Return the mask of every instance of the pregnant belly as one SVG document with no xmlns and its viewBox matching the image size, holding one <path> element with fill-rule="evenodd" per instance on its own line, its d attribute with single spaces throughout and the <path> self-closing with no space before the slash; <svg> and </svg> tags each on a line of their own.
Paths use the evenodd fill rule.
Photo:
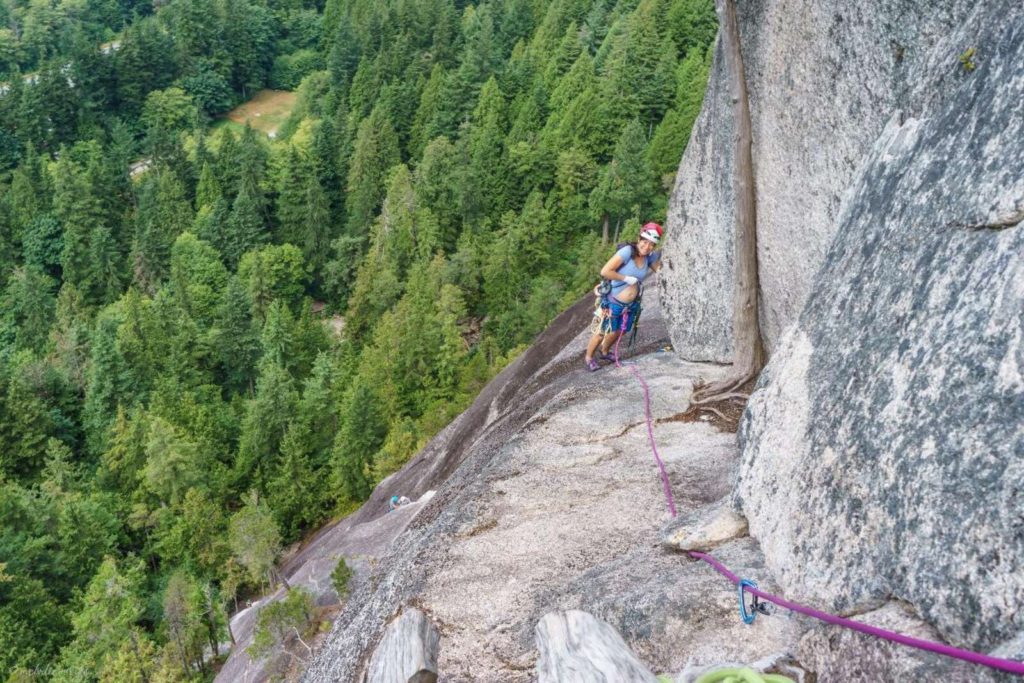
<svg viewBox="0 0 1024 683">
<path fill-rule="evenodd" d="M 627 285 L 617 291 L 614 295 L 615 299 L 622 303 L 629 303 L 635 300 L 639 291 L 639 285 Z"/>
</svg>

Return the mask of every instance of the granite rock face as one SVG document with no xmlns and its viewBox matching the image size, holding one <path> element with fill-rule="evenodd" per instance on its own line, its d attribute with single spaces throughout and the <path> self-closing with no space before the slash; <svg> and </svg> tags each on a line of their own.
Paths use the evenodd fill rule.
<svg viewBox="0 0 1024 683">
<path fill-rule="evenodd" d="M 657 683 L 657 679 L 640 661 L 611 626 L 587 613 L 575 609 L 564 612 L 555 612 L 542 617 L 536 628 L 536 639 L 539 656 L 537 664 L 537 683 Z"/>
<path fill-rule="evenodd" d="M 960 19 L 927 63 L 928 85 L 943 81 L 918 110 L 893 114 L 856 175 L 838 213 L 836 234 L 798 322 L 778 344 L 740 427 L 743 452 L 737 498 L 775 576 L 790 597 L 846 613 L 876 608 L 893 598 L 907 604 L 944 639 L 956 645 L 989 651 L 1024 634 L 1024 427 L 1024 7 L 1018 2 L 978 3 Z M 957 54 L 975 45 L 974 70 L 964 69 Z"/>
<path fill-rule="evenodd" d="M 381 641 L 371 657 L 364 683 L 436 683 L 438 676 L 437 664 L 440 635 L 437 629 L 422 612 L 414 608 L 406 608 L 388 627 Z"/>
<path fill-rule="evenodd" d="M 437 666 L 440 680 L 456 682 L 526 683 L 537 678 L 536 625 L 548 613 L 582 609 L 611 626 L 648 669 L 659 673 L 735 661 L 750 662 L 795 646 L 800 632 L 793 620 L 761 621 L 748 628 L 737 617 L 736 589 L 712 570 L 660 546 L 660 528 L 669 518 L 658 471 L 648 445 L 641 389 L 628 370 L 608 367 L 594 373 L 585 372 L 580 361 L 587 336 L 585 319 L 551 356 L 543 384 L 527 373 L 505 391 L 512 400 L 500 407 L 463 447 L 463 460 L 366 579 L 357 582 L 331 633 L 305 673 L 305 682 L 358 681 L 395 611 L 410 603 L 428 615 L 442 632 Z M 718 431 L 708 423 L 680 421 L 696 381 L 720 379 L 722 367 L 685 363 L 670 353 L 630 354 L 650 386 L 657 444 L 670 478 L 677 507 L 685 513 L 731 495 L 739 458 L 735 435 Z M 726 542 L 714 551 L 729 567 L 772 586 L 756 543 L 745 537 Z M 642 334 L 652 335 L 650 348 L 663 347 L 666 337 L 654 291 L 646 297 Z"/>
<path fill-rule="evenodd" d="M 835 626 L 819 624 L 802 637 L 794 653 L 804 666 L 814 671 L 820 681 L 940 681 L 954 683 L 1010 683 L 1018 678 L 962 661 L 912 649 Z M 932 641 L 942 640 L 938 633 L 914 615 L 908 605 L 894 602 L 872 611 L 858 616 L 858 620 L 873 626 L 917 638 Z"/>
<path fill-rule="evenodd" d="M 852 3 L 829 0 L 756 0 L 736 2 L 752 117 L 757 210 L 762 329 L 767 349 L 773 352 L 788 325 L 794 322 L 802 309 L 816 273 L 840 225 L 838 220 L 843 196 L 887 122 L 898 109 L 919 118 L 946 92 L 968 77 L 957 56 L 975 45 L 979 68 L 989 57 L 990 45 L 983 44 L 974 28 L 1004 16 L 1014 3 L 1006 1 L 980 3 L 973 0 L 868 0 Z M 734 199 L 732 183 L 734 121 L 720 44 L 716 49 L 704 104 L 678 173 L 668 212 L 665 274 L 660 284 L 674 347 L 687 360 L 732 361 L 731 309 Z"/>
</svg>

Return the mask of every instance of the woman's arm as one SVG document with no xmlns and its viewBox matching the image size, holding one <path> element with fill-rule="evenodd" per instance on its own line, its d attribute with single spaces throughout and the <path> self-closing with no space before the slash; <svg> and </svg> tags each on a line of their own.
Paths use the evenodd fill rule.
<svg viewBox="0 0 1024 683">
<path fill-rule="evenodd" d="M 612 256 L 600 271 L 601 278 L 612 280 L 625 281 L 625 277 L 621 275 L 617 272 L 625 263 L 617 253 Z"/>
</svg>

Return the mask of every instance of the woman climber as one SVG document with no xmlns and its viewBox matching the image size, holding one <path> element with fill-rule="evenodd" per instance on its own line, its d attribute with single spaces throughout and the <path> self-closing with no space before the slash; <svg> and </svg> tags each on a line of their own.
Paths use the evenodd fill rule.
<svg viewBox="0 0 1024 683">
<path fill-rule="evenodd" d="M 655 251 L 663 234 L 662 226 L 652 222 L 642 227 L 637 241 L 623 245 L 608 261 L 600 271 L 603 282 L 594 290 L 600 300 L 595 310 L 595 321 L 592 334 L 585 353 L 585 365 L 590 372 L 601 368 L 593 354 L 598 351 L 597 359 L 608 362 L 614 360 L 608 353 L 622 333 L 631 331 L 640 310 L 640 295 L 642 291 L 642 282 L 653 272 L 658 271 L 661 265 L 660 252 Z"/>
</svg>

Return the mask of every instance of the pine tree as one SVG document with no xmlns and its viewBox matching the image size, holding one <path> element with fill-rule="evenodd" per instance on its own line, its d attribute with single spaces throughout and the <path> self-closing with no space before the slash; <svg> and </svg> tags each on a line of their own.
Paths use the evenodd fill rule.
<svg viewBox="0 0 1024 683">
<path fill-rule="evenodd" d="M 22 671 L 47 667 L 57 658 L 59 647 L 63 639 L 60 634 L 67 631 L 70 626 L 65 613 L 39 580 L 21 573 L 6 574 L 4 564 L 0 562 L 0 630 L 3 646 L 0 650 L 0 675 L 9 681 L 17 681 L 16 667 L 22 667 Z M 27 673 L 25 680 L 33 680 Z"/>
<path fill-rule="evenodd" d="M 195 203 L 197 209 L 212 208 L 223 195 L 220 186 L 210 162 L 207 161 L 203 163 L 196 190 Z"/>
<path fill-rule="evenodd" d="M 652 170 L 662 181 L 662 185 L 666 190 L 670 189 L 683 152 L 689 140 L 693 125 L 699 113 L 707 83 L 710 61 L 710 57 L 707 53 L 697 50 L 691 50 L 679 65 L 676 78 L 678 85 L 673 108 L 668 111 L 652 137 L 648 155 Z"/>
<path fill-rule="evenodd" d="M 420 96 L 419 105 L 413 118 L 408 147 L 409 157 L 418 158 L 425 155 L 424 150 L 428 143 L 450 127 L 441 123 L 449 119 L 444 110 L 446 103 L 443 98 L 446 74 L 444 68 L 441 64 L 435 64 Z"/>
<path fill-rule="evenodd" d="M 254 182 L 241 182 L 241 188 L 233 203 L 225 228 L 224 244 L 221 250 L 229 267 L 236 267 L 246 253 L 266 243 L 269 239 L 264 213 L 265 198 Z"/>
<path fill-rule="evenodd" d="M 280 454 L 275 473 L 269 485 L 270 501 L 279 521 L 286 543 L 297 539 L 304 528 L 322 519 L 323 513 L 322 491 L 319 483 L 321 479 L 311 466 L 310 431 L 299 422 L 293 422 L 288 428 L 282 440 Z"/>
<path fill-rule="evenodd" d="M 207 638 L 206 623 L 203 618 L 202 595 L 196 580 L 180 569 L 172 574 L 168 581 L 163 598 L 163 616 L 169 644 L 181 665 L 184 676 L 190 677 L 194 669 L 205 672 L 203 647 Z"/>
<path fill-rule="evenodd" d="M 357 502 L 365 500 L 371 492 L 371 471 L 374 455 L 383 443 L 387 428 L 380 411 L 375 393 L 361 378 L 357 378 L 355 383 L 347 393 L 340 409 L 340 428 L 334 445 L 333 458 L 338 485 L 348 500 Z"/>
<path fill-rule="evenodd" d="M 300 152 L 294 144 L 288 144 L 279 162 L 276 177 L 277 194 L 275 215 L 277 220 L 276 243 L 289 243 L 301 247 L 303 243 L 305 204 L 305 193 L 308 176 L 312 175 Z"/>
<path fill-rule="evenodd" d="M 582 46 L 580 40 L 580 31 L 576 23 L 570 23 L 566 28 L 563 36 L 554 52 L 549 56 L 543 75 L 543 83 L 548 90 L 554 89 L 557 83 L 582 54 Z"/>
<path fill-rule="evenodd" d="M 73 631 L 73 640 L 62 652 L 54 677 L 55 681 L 75 681 L 85 677 L 96 677 L 105 655 L 117 651 L 121 643 L 132 638 L 132 634 L 143 615 L 143 602 L 141 596 L 142 568 L 131 564 L 119 566 L 114 558 L 106 557 L 84 593 L 79 611 L 72 617 Z"/>
<path fill-rule="evenodd" d="M 147 489 L 155 495 L 161 503 L 177 507 L 183 499 L 186 490 L 203 482 L 208 475 L 200 449 L 172 425 L 160 417 L 153 417 L 148 421 L 149 425 L 145 449 L 146 464 L 142 473 Z"/>
<path fill-rule="evenodd" d="M 251 315 L 251 305 L 245 285 L 238 277 L 231 276 L 228 280 L 210 336 L 214 355 L 218 368 L 218 380 L 229 392 L 242 393 L 251 393 L 254 389 L 256 377 L 256 361 L 259 355 L 259 346 Z"/>
<path fill-rule="evenodd" d="M 458 200 L 458 152 L 447 138 L 439 137 L 432 140 L 424 151 L 422 158 L 415 171 L 413 181 L 416 194 L 416 203 L 432 213 L 438 221 L 441 248 L 447 252 L 454 250 L 455 244 L 462 227 L 462 223 Z"/>
<path fill-rule="evenodd" d="M 559 236 L 558 242 L 564 242 L 571 236 L 585 233 L 592 223 L 592 217 L 587 200 L 597 181 L 597 167 L 591 156 L 576 148 L 572 147 L 559 154 L 556 167 L 555 187 L 552 194 L 554 209 L 552 224 L 554 234 Z"/>
<path fill-rule="evenodd" d="M 84 171 L 77 166 L 68 154 L 63 154 L 54 166 L 54 191 L 53 200 L 54 214 L 63 227 L 63 249 L 61 257 L 62 278 L 82 291 L 87 293 L 90 271 L 89 238 L 92 232 L 102 221 L 102 211 Z"/>
<path fill-rule="evenodd" d="M 305 209 L 303 218 L 304 230 L 301 246 L 307 264 L 314 274 L 320 273 L 329 256 L 330 243 L 333 231 L 333 225 L 329 198 L 316 174 L 310 173 L 306 179 L 304 189 Z"/>
<path fill-rule="evenodd" d="M 229 544 L 235 558 L 247 570 L 254 585 L 273 584 L 274 564 L 281 547 L 280 533 L 271 511 L 254 489 L 244 497 L 245 506 L 232 516 L 229 522 Z"/>
<path fill-rule="evenodd" d="M 45 351 L 55 311 L 55 282 L 37 267 L 19 267 L 13 271 L 2 299 L 4 312 L 16 329 L 15 340 L 15 348 L 33 350 L 40 353 Z"/>
<path fill-rule="evenodd" d="M 293 416 L 298 397 L 291 375 L 282 366 L 272 362 L 263 362 L 261 366 L 255 397 L 248 404 L 242 426 L 237 457 L 233 473 L 237 486 L 244 488 L 253 485 L 264 490 L 280 451 L 280 446 L 286 429 Z"/>
<path fill-rule="evenodd" d="M 279 301 L 292 310 L 297 310 L 305 290 L 308 275 L 301 251 L 292 244 L 267 246 L 247 253 L 238 267 L 238 278 L 245 284 L 253 316 L 256 320 L 263 321 L 272 302 Z"/>
<path fill-rule="evenodd" d="M 140 193 L 138 219 L 133 249 L 134 279 L 145 291 L 154 294 L 168 274 L 171 248 L 177 236 L 191 228 L 194 217 L 181 180 L 170 170 L 160 172 L 154 177 L 148 178 Z"/>
<path fill-rule="evenodd" d="M 658 0 L 642 0 L 636 10 L 629 16 L 624 34 L 609 35 L 612 45 L 607 60 L 604 96 L 608 101 L 610 122 L 617 127 L 626 124 L 631 117 L 638 116 L 645 129 L 649 129 L 656 121 L 659 111 L 663 111 L 667 101 L 666 84 L 659 75 L 664 73 L 659 67 L 664 51 L 660 25 L 663 20 Z"/>
<path fill-rule="evenodd" d="M 48 439 L 57 433 L 58 427 L 45 396 L 46 385 L 41 380 L 41 363 L 28 351 L 22 351 L 12 357 L 10 363 L 10 375 L 3 398 L 3 414 L 0 420 L 0 442 L 3 448 L 0 458 L 0 472 L 13 478 L 28 479 L 36 476 L 42 468 L 45 460 Z"/>
<path fill-rule="evenodd" d="M 640 122 L 635 119 L 625 126 L 616 146 L 612 161 L 605 167 L 598 185 L 591 194 L 590 203 L 596 214 L 602 216 L 607 227 L 609 218 L 615 221 L 617 235 L 612 239 L 617 239 L 618 230 L 622 220 L 633 213 L 635 208 L 642 214 L 646 212 L 650 204 L 655 182 L 647 161 L 643 128 Z"/>
<path fill-rule="evenodd" d="M 176 239 L 171 251 L 170 268 L 170 281 L 176 301 L 186 313 L 204 329 L 211 326 L 219 307 L 228 278 L 228 274 L 220 259 L 220 254 L 209 244 L 199 239 L 190 232 L 184 232 Z"/>
<path fill-rule="evenodd" d="M 119 404 L 115 418 L 111 426 L 108 442 L 109 446 L 101 457 L 101 469 L 98 475 L 99 482 L 107 489 L 118 492 L 127 498 L 134 492 L 137 486 L 140 472 L 145 465 L 148 422 L 144 412 L 138 408 L 129 412 Z"/>
<path fill-rule="evenodd" d="M 100 456 L 107 448 L 108 429 L 115 416 L 119 400 L 131 400 L 132 395 L 124 379 L 124 361 L 117 344 L 118 330 L 124 317 L 122 302 L 117 302 L 102 309 L 97 316 L 92 334 L 90 363 L 86 378 L 86 389 L 83 407 L 83 427 L 86 434 L 89 453 Z"/>
<path fill-rule="evenodd" d="M 390 123 L 385 117 L 381 108 L 375 107 L 369 116 L 360 123 L 347 181 L 348 193 L 347 204 L 348 218 L 347 229 L 349 233 L 356 236 L 366 234 L 384 197 L 384 181 L 390 168 L 400 161 L 397 137 Z"/>
<path fill-rule="evenodd" d="M 121 294 L 125 277 L 123 270 L 124 259 L 113 233 L 107 226 L 99 225 L 92 229 L 89 240 L 89 249 L 91 264 L 88 281 L 91 299 L 101 305 L 113 302 Z"/>
<path fill-rule="evenodd" d="M 681 55 L 690 56 L 693 50 L 703 53 L 714 40 L 718 29 L 717 19 L 715 13 L 715 5 L 713 0 L 672 0 L 667 11 L 667 24 L 671 30 L 673 40 L 678 47 Z"/>
<path fill-rule="evenodd" d="M 479 103 L 473 113 L 465 143 L 469 163 L 465 168 L 460 181 L 462 191 L 460 201 L 463 211 L 464 220 L 471 224 L 479 222 L 482 218 L 500 215 L 505 207 L 505 191 L 506 177 L 502 161 L 505 130 L 505 102 L 495 78 L 491 77 L 481 90 Z"/>
</svg>

